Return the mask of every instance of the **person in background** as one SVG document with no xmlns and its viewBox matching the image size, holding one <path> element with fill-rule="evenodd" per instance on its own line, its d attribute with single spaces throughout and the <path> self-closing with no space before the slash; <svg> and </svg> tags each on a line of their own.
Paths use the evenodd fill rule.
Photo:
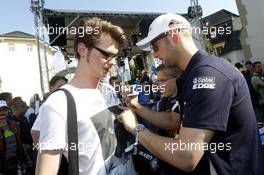
<svg viewBox="0 0 264 175">
<path fill-rule="evenodd" d="M 255 111 L 257 118 L 258 121 L 260 122 L 264 122 L 264 80 L 262 80 L 262 75 L 263 73 L 262 66 L 261 62 L 258 61 L 253 63 L 254 72 L 251 78 L 251 82 L 256 94 L 255 100 L 256 102 Z"/>
<path fill-rule="evenodd" d="M 52 77 L 49 83 L 49 90 L 51 91 L 45 94 L 45 99 L 47 99 L 50 94 L 58 89 L 62 86 L 68 83 L 68 79 L 63 76 L 57 75 L 56 75 Z M 40 122 L 36 122 L 38 123 L 34 125 L 34 126 L 34 128 L 31 128 L 31 135 L 35 144 L 38 143 L 39 137 L 39 130 L 40 126 L 37 124 L 40 124 Z M 37 119 L 37 115 L 33 114 L 36 115 L 31 117 L 32 118 L 30 123 L 32 123 L 31 125 L 33 126 L 33 123 L 34 124 L 36 119 Z M 35 98 L 35 97 L 36 96 L 32 97 Z"/>
<path fill-rule="evenodd" d="M 129 108 L 136 113 L 138 117 L 138 121 L 145 124 L 147 128 L 154 132 L 155 132 L 162 136 L 170 137 L 174 138 L 177 134 L 176 132 L 180 127 L 180 119 L 178 114 L 179 112 L 179 104 L 177 98 L 177 92 L 178 94 L 176 83 L 176 79 L 180 76 L 181 72 L 178 68 L 167 68 L 162 64 L 157 67 L 157 81 L 159 85 L 161 94 L 162 94 L 162 98 L 158 104 L 158 111 L 155 111 L 141 105 L 138 101 L 137 96 L 129 97 L 126 98 L 126 103 Z M 142 160 L 142 155 L 136 155 L 134 159 L 136 170 L 141 174 L 153 174 L 152 169 L 144 167 L 150 167 L 150 165 L 145 163 L 146 161 Z M 164 162 L 161 162 L 159 168 L 156 172 L 168 174 L 178 173 L 178 171 L 174 168 Z M 151 127 L 148 127 L 147 123 L 151 123 Z M 141 117 L 143 120 L 142 122 Z"/>
<path fill-rule="evenodd" d="M 12 99 L 13 99 L 12 94 L 13 93 L 7 92 L 3 92 L 1 93 L 0 94 L 0 100 L 2 100 L 6 101 L 7 104 L 9 108 L 11 107 Z"/>
<path fill-rule="evenodd" d="M 33 174 L 34 174 L 34 169 L 32 159 L 32 145 L 33 141 L 30 134 L 30 125 L 26 117 L 25 118 L 25 113 L 27 109 L 27 104 L 21 99 L 22 100 L 17 100 L 13 101 L 11 107 L 13 114 L 13 119 L 9 118 L 9 120 L 14 120 L 18 125 L 21 132 L 21 140 L 23 148 L 25 155 L 22 160 L 21 159 L 22 165 L 21 166 L 23 171 L 27 173 L 28 175 Z"/>
<path fill-rule="evenodd" d="M 22 143 L 26 145 L 27 146 L 31 146 L 32 144 L 32 139 L 30 135 L 30 131 L 29 124 L 27 120 L 24 115 L 26 111 L 27 107 L 26 102 L 25 102 L 21 100 L 20 101 L 16 101 L 12 103 L 11 108 L 13 112 L 13 121 L 14 119 L 19 125 L 21 131 L 21 135 Z"/>
<path fill-rule="evenodd" d="M 25 155 L 24 154 L 21 139 L 21 134 L 20 129 L 17 123 L 13 120 L 7 120 L 7 119 L 9 108 L 7 104 L 4 100 L 0 100 L 0 174 L 5 175 L 14 175 L 18 174 L 18 167 L 20 167 L 19 162 Z"/>
<path fill-rule="evenodd" d="M 254 99 L 255 91 L 253 87 L 251 82 L 251 78 L 254 72 L 253 65 L 251 61 L 247 61 L 245 64 L 246 72 L 243 74 L 246 80 L 249 90 L 252 103 L 253 107 L 255 107 L 256 103 L 256 99 Z"/>
<path fill-rule="evenodd" d="M 29 119 L 31 114 L 35 114 L 35 95 L 32 97 L 31 98 L 29 104 L 29 106 L 25 114 L 26 119 L 27 117 L 28 122 L 31 120 Z"/>
<path fill-rule="evenodd" d="M 40 118 L 37 117 L 40 105 L 40 100 L 38 94 L 35 94 L 32 98 L 32 102 L 34 106 L 34 113 L 31 113 L 29 117 L 30 133 L 34 144 L 33 157 L 33 161 L 34 167 L 36 166 L 37 154 L 38 150 L 35 149 L 35 148 L 38 143 L 40 134 L 41 122 Z M 49 89 L 50 91 L 44 94 L 42 103 L 43 103 L 48 99 L 49 95 L 64 85 L 68 83 L 68 79 L 63 76 L 60 75 L 56 75 L 52 77 L 49 83 Z M 59 174 L 67 174 L 67 161 L 64 156 L 63 158 L 62 156 L 61 162 L 61 166 L 59 170 Z"/>
<path fill-rule="evenodd" d="M 12 104 L 13 103 L 14 103 L 18 101 L 23 101 L 22 97 L 18 96 L 17 96 L 13 98 L 12 101 L 11 106 Z"/>
<path fill-rule="evenodd" d="M 62 86 L 68 83 L 68 79 L 63 76 L 59 75 L 56 75 L 52 77 L 49 83 L 49 90 L 51 93 L 58 89 Z"/>
<path fill-rule="evenodd" d="M 247 75 L 252 75 L 254 72 L 253 63 L 250 61 L 246 61 L 245 63 L 245 67 L 247 71 Z"/>
<path fill-rule="evenodd" d="M 150 78 L 147 71 L 146 70 L 142 70 L 141 80 L 139 81 L 143 82 L 144 81 L 149 82 L 150 80 Z"/>
<path fill-rule="evenodd" d="M 113 76 L 109 78 L 109 84 L 114 88 L 116 87 L 114 86 L 119 86 L 120 84 L 120 82 L 118 78 L 119 77 Z"/>
<path fill-rule="evenodd" d="M 147 81 L 143 79 L 142 79 L 140 83 L 141 84 L 141 88 L 138 97 L 138 102 L 143 106 L 148 107 L 146 108 L 150 108 L 152 107 L 148 104 L 150 100 L 150 90 L 151 92 L 149 81 Z"/>
<path fill-rule="evenodd" d="M 113 89 L 116 94 L 116 95 L 120 102 L 122 101 L 122 97 L 121 93 L 122 95 L 122 91 L 121 87 L 122 88 L 119 78 L 115 76 L 113 76 L 109 78 L 109 83 L 113 88 Z"/>
</svg>

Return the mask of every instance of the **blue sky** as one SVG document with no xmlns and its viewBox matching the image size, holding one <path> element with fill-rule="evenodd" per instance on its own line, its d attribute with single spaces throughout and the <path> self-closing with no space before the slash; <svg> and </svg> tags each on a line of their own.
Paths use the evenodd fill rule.
<svg viewBox="0 0 264 175">
<path fill-rule="evenodd" d="M 190 0 L 92 0 L 45 0 L 45 8 L 56 9 L 79 10 L 87 10 L 110 11 L 149 12 L 164 12 L 187 13 L 187 10 L 190 5 Z M 0 34 L 6 33 L 19 30 L 33 35 L 33 17 L 30 10 L 30 4 L 31 0 L 2 0 L 0 8 Z M 236 5 L 235 0 L 198 0 L 203 9 L 204 17 L 222 9 L 225 9 L 234 13 L 238 14 L 237 6 Z M 55 65 L 56 71 L 66 68 L 63 60 L 63 58 L 59 52 L 56 55 Z"/>
<path fill-rule="evenodd" d="M 190 4 L 190 0 L 92 0 L 45 0 L 45 8 L 58 9 L 83 10 L 93 10 L 116 11 L 127 11 L 150 12 L 167 12 L 186 13 L 187 9 Z M 30 0 L 2 0 L 0 8 L 0 34 L 7 33 L 12 31 L 19 30 L 32 34 L 33 19 L 32 15 L 30 11 Z M 214 0 L 199 0 L 204 12 L 204 16 L 208 15 L 222 9 L 226 9 L 237 14 L 238 14 L 236 5 L 235 0 L 222 0 L 218 1 Z"/>
</svg>

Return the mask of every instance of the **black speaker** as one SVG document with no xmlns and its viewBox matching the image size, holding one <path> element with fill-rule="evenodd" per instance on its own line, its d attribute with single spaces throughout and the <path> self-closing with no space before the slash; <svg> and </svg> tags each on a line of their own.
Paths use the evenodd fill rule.
<svg viewBox="0 0 264 175">
<path fill-rule="evenodd" d="M 149 29 L 150 24 L 152 23 L 153 19 L 145 19 L 141 21 L 139 25 L 139 30 L 142 35 L 141 37 L 143 38 L 147 36 Z"/>
<path fill-rule="evenodd" d="M 140 71 L 144 69 L 144 60 L 142 59 L 144 59 L 142 55 L 137 55 L 135 59 L 134 60 L 137 70 L 141 70 Z"/>
<path fill-rule="evenodd" d="M 65 24 L 64 17 L 48 17 L 48 24 L 47 28 L 50 40 L 51 47 L 52 46 L 63 46 L 67 45 L 66 34 L 67 36 L 67 27 L 66 29 Z"/>
</svg>

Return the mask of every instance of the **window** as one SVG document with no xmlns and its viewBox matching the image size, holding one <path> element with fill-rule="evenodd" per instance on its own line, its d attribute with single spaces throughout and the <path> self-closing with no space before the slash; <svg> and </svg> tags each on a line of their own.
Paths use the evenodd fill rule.
<svg viewBox="0 0 264 175">
<path fill-rule="evenodd" d="M 33 45 L 31 44 L 27 44 L 27 50 L 28 52 L 32 52 L 33 50 Z"/>
<path fill-rule="evenodd" d="M 13 44 L 8 44 L 8 48 L 10 52 L 14 52 L 15 50 L 15 45 Z"/>
</svg>

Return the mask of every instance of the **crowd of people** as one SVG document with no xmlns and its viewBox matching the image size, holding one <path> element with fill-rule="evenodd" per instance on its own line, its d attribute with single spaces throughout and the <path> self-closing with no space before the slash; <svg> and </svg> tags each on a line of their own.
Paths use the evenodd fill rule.
<svg viewBox="0 0 264 175">
<path fill-rule="evenodd" d="M 0 175 L 31 175 L 35 174 L 36 158 L 38 150 L 37 149 L 37 145 L 39 134 L 35 131 L 31 132 L 32 127 L 36 119 L 38 114 L 39 108 L 48 96 L 48 94 L 53 92 L 61 86 L 67 83 L 68 81 L 65 77 L 56 75 L 50 81 L 50 92 L 46 94 L 42 101 L 36 93 L 30 100 L 29 105 L 20 97 L 13 97 L 11 92 L 6 92 L 0 93 Z"/>
<path fill-rule="evenodd" d="M 82 35 L 75 34 L 74 48 L 78 62 L 75 74 L 72 80 L 68 81 L 65 77 L 56 75 L 50 81 L 50 92 L 44 95 L 42 101 L 36 93 L 32 98 L 29 105 L 20 97 L 13 98 L 11 93 L 6 92 L 0 94 L 0 175 L 24 175 L 67 174 L 71 168 L 77 168 L 78 174 L 85 175 L 93 175 L 116 174 L 125 175 L 146 174 L 161 175 L 180 174 L 213 175 L 246 174 L 260 175 L 264 174 L 264 154 L 257 122 L 264 123 L 264 95 L 263 64 L 259 62 L 232 65 L 227 61 L 216 57 L 198 49 L 193 42 L 189 22 L 180 15 L 170 14 L 165 14 L 156 18 L 152 23 L 147 37 L 137 43 L 138 47 L 146 51 L 153 51 L 154 56 L 162 61 L 151 78 L 146 70 L 142 71 L 141 78 L 131 84 L 125 84 L 117 77 L 111 77 L 106 81 L 109 70 L 114 64 L 118 51 L 126 39 L 122 28 L 99 18 L 92 18 L 84 19 L 78 27 L 96 27 L 101 32 Z M 73 150 L 78 152 L 78 167 L 72 167 L 69 163 L 69 150 L 73 149 L 68 144 L 68 136 L 70 131 L 66 127 L 72 123 L 67 123 L 68 100 L 60 88 L 66 89 L 73 96 L 77 118 L 78 146 Z"/>
<path fill-rule="evenodd" d="M 26 103 L 19 97 L 13 99 L 11 93 L 1 93 L 0 96 L 1 100 L 0 101 L 0 139 L 0 169 L 2 174 L 15 174 L 19 171 L 28 172 L 34 172 L 32 168 L 33 167 L 32 156 L 32 139 L 30 135 L 30 125 L 28 120 L 24 116 L 27 109 Z"/>
<path fill-rule="evenodd" d="M 251 61 L 247 61 L 243 66 L 241 63 L 236 63 L 235 66 L 238 70 L 239 69 L 244 76 L 247 82 L 251 98 L 252 104 L 253 105 L 256 116 L 258 122 L 263 123 L 264 121 L 264 64 L 263 64 L 259 61 L 255 61 L 253 64 Z"/>
</svg>

